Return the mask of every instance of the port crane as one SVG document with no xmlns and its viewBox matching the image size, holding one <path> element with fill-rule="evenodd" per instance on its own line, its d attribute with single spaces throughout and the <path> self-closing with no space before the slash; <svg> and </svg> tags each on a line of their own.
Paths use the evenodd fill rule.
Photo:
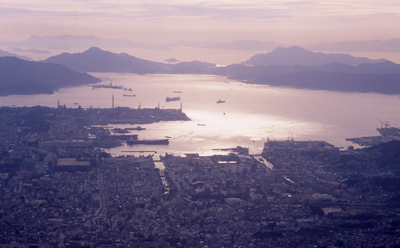
<svg viewBox="0 0 400 248">
<path fill-rule="evenodd" d="M 390 126 L 388 121 L 386 121 L 384 122 L 377 118 L 377 119 L 381 124 L 381 128 L 389 128 Z"/>
</svg>

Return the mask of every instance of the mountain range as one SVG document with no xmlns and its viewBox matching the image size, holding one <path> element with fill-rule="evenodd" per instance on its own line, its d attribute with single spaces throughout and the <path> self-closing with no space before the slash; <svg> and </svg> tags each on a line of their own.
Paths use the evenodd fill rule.
<svg viewBox="0 0 400 248">
<path fill-rule="evenodd" d="M 218 67 L 214 64 L 198 61 L 174 63 L 176 64 L 156 62 L 138 58 L 125 53 L 118 54 L 106 51 L 96 47 L 93 47 L 81 53 L 63 53 L 49 58 L 40 62 L 21 61 L 16 58 L 7 57 L 1 58 L 0 70 L 0 89 L 3 94 L 50 93 L 64 86 L 98 82 L 99 80 L 83 72 L 98 72 L 152 74 L 202 74 L 219 75 L 247 83 L 310 89 L 362 92 L 374 92 L 388 94 L 400 94 L 400 65 L 386 60 L 375 60 L 354 57 L 346 54 L 325 54 L 308 51 L 300 47 L 278 48 L 267 54 L 259 54 L 240 64 L 235 64 L 224 67 Z"/>
<path fill-rule="evenodd" d="M 269 73 L 275 73 L 284 74 L 299 71 L 305 71 L 309 70 L 337 72 L 358 73 L 369 73 L 376 71 L 375 73 L 392 73 L 397 70 L 396 64 L 383 59 L 377 60 L 356 57 L 346 54 L 327 54 L 308 51 L 300 47 L 296 47 L 284 48 L 280 47 L 267 54 L 257 54 L 241 64 L 245 66 L 270 66 L 263 69 L 266 71 L 273 70 Z M 149 73 L 195 73 L 199 74 L 204 73 L 212 73 L 217 65 L 209 63 L 196 61 L 188 62 L 182 62 L 174 64 L 169 64 L 141 59 L 124 53 L 118 54 L 106 51 L 96 47 L 93 47 L 81 53 L 64 53 L 51 57 L 41 62 L 62 64 L 73 70 L 81 72 L 113 72 L 117 73 L 124 72 L 144 74 Z M 375 64 L 375 66 L 368 65 Z"/>
<path fill-rule="evenodd" d="M 400 94 L 400 65 L 386 60 L 373 60 L 366 58 L 359 58 L 344 54 L 327 54 L 311 52 L 300 47 L 278 48 L 267 54 L 256 55 L 241 64 L 237 64 L 221 67 L 209 63 L 196 61 L 171 64 L 150 61 L 137 58 L 124 53 L 116 54 L 93 47 L 83 53 L 69 54 L 65 53 L 52 57 L 42 62 L 60 63 L 76 71 L 87 72 L 122 72 L 141 73 L 198 74 L 208 74 L 225 76 L 232 79 L 255 84 L 264 84 L 309 89 L 345 91 L 362 92 L 373 92 L 389 94 Z"/>
<path fill-rule="evenodd" d="M 322 51 L 348 52 L 381 52 L 396 53 L 400 52 L 400 39 L 390 39 L 392 40 L 381 41 L 383 40 L 360 41 L 346 41 L 338 42 L 324 43 L 312 44 L 305 47 L 308 49 Z"/>
<path fill-rule="evenodd" d="M 75 86 L 84 84 L 88 84 L 100 82 L 100 80 L 86 73 L 78 73 L 62 65 L 22 60 L 15 57 L 0 57 L 0 95 L 5 96 L 15 94 L 40 94 L 44 93 L 49 94 L 53 93 L 62 87 L 69 86 Z"/>
</svg>

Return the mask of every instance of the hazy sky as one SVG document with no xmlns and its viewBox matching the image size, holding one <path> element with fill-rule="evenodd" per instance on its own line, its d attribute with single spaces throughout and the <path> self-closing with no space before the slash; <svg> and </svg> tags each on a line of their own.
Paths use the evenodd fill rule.
<svg viewBox="0 0 400 248">
<path fill-rule="evenodd" d="M 296 44 L 348 40 L 363 40 L 400 38 L 400 1 L 396 0 L 317 0 L 304 1 L 296 0 L 217 0 L 210 1 L 190 0 L 149 0 L 143 1 L 125 0 L 0 0 L 0 39 L 7 40 L 21 40 L 33 35 L 92 35 L 104 38 L 127 39 L 140 42 L 149 42 L 158 43 L 182 40 L 202 40 L 230 41 L 240 39 L 252 39 Z"/>
</svg>

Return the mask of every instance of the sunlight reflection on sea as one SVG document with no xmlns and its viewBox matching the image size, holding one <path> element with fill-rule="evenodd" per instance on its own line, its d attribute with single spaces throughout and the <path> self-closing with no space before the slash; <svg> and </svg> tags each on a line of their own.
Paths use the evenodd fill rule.
<svg viewBox="0 0 400 248">
<path fill-rule="evenodd" d="M 141 125 L 147 130 L 131 132 L 138 134 L 140 139 L 159 139 L 171 137 L 169 145 L 158 145 L 152 146 L 140 145 L 130 146 L 126 145 L 107 150 L 113 154 L 145 154 L 138 151 L 156 151 L 160 154 L 169 153 L 177 154 L 192 153 L 207 155 L 224 152 L 213 149 L 241 146 L 249 147 L 251 153 L 260 153 L 264 143 L 268 139 L 284 140 L 288 139 L 303 140 L 324 140 L 337 146 L 346 147 L 351 144 L 344 138 L 378 135 L 376 129 L 380 124 L 377 119 L 388 121 L 393 125 L 400 122 L 399 107 L 400 101 L 398 96 L 377 94 L 329 92 L 272 87 L 265 85 L 249 85 L 222 77 L 209 75 L 141 75 L 125 73 L 90 73 L 102 79 L 101 84 L 121 85 L 133 91 L 100 88 L 94 91 L 91 86 L 84 86 L 63 88 L 51 95 L 42 94 L 22 96 L 14 95 L 0 98 L 0 106 L 33 106 L 38 105 L 56 107 L 58 101 L 63 105 L 74 108 L 80 106 L 84 108 L 108 108 L 112 106 L 112 96 L 116 107 L 149 108 L 182 108 L 192 121 L 163 122 Z M 180 96 L 180 101 L 165 102 L 165 97 Z M 121 127 L 131 127 L 131 125 L 117 125 Z M 218 99 L 226 102 L 217 103 Z M 123 96 L 128 94 L 136 96 Z"/>
</svg>

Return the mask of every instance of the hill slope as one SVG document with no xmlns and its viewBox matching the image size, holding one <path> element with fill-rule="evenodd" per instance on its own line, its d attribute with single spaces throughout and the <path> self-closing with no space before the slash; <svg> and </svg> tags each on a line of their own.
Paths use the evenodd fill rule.
<svg viewBox="0 0 400 248">
<path fill-rule="evenodd" d="M 0 95 L 25 94 L 33 94 L 46 93 L 50 94 L 64 86 L 73 86 L 100 82 L 100 80 L 86 73 L 78 73 L 64 66 L 55 64 L 49 64 L 23 60 L 13 57 L 0 57 Z"/>
<path fill-rule="evenodd" d="M 221 68 L 216 68 L 212 74 L 222 75 L 237 80 L 253 84 L 264 84 L 274 86 L 281 86 L 317 90 L 327 90 L 357 92 L 373 92 L 387 94 L 400 94 L 400 65 L 390 62 L 381 62 L 383 63 L 363 64 L 355 66 L 338 63 L 332 63 L 319 66 L 285 66 L 279 65 L 259 66 L 249 66 L 236 64 Z"/>
<path fill-rule="evenodd" d="M 72 54 L 68 53 L 63 53 L 59 55 L 53 56 L 43 61 L 43 62 L 60 64 L 64 65 L 73 70 L 81 72 L 112 72 L 121 73 L 125 72 L 142 74 L 149 73 L 158 73 L 164 71 L 167 66 L 166 64 L 154 62 L 134 57 L 125 53 L 118 54 L 102 50 L 96 47 L 93 47 L 81 53 Z"/>
</svg>

